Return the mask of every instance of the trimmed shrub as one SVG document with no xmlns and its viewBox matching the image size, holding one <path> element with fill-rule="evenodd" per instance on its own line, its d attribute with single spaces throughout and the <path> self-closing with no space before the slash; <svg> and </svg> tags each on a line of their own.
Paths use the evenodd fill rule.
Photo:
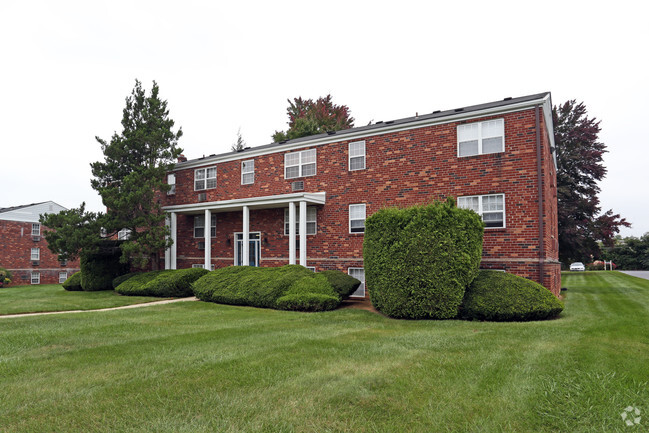
<svg viewBox="0 0 649 433">
<path fill-rule="evenodd" d="M 483 231 L 484 225 L 479 215 L 472 211 L 455 207 L 454 200 L 450 199 L 445 202 L 438 202 L 424 206 L 416 206 L 404 209 L 388 208 L 380 210 L 367 219 L 364 240 L 364 254 L 366 283 L 370 291 L 370 298 L 373 305 L 384 314 L 396 318 L 425 319 L 446 319 L 456 317 L 466 287 L 476 276 L 481 258 Z"/>
<path fill-rule="evenodd" d="M 66 279 L 66 281 L 62 284 L 63 288 L 67 291 L 82 291 L 81 283 L 82 277 L 82 272 L 77 272 L 72 275 Z"/>
<path fill-rule="evenodd" d="M 537 283 L 509 273 L 494 271 L 480 270 L 478 275 L 467 289 L 464 298 L 460 311 L 459 318 L 492 321 L 522 321 L 541 320 L 553 318 L 560 314 L 563 309 L 563 303 L 552 294 L 548 289 Z"/>
<path fill-rule="evenodd" d="M 287 265 L 280 267 L 264 268 L 239 266 L 218 269 L 207 274 L 194 283 L 194 293 L 200 300 L 227 304 L 256 306 L 254 307 L 292 309 L 308 311 L 320 311 L 334 308 L 340 303 L 340 298 L 329 283 L 326 277 L 316 274 L 300 265 Z M 290 296 L 278 303 L 279 298 Z"/>
<path fill-rule="evenodd" d="M 146 292 L 143 289 L 146 284 L 155 278 L 160 274 L 166 272 L 171 272 L 168 270 L 160 270 L 158 271 L 154 271 L 142 273 L 135 275 L 118 285 L 115 289 L 120 295 L 135 296 L 147 296 Z"/>
<path fill-rule="evenodd" d="M 208 273 L 208 270 L 201 268 L 189 268 L 187 269 L 174 270 L 170 272 L 166 271 L 159 274 L 152 280 L 145 284 L 142 289 L 147 296 L 166 297 L 184 297 L 193 296 L 192 286 L 193 282 Z"/>
<path fill-rule="evenodd" d="M 362 282 L 359 280 L 339 270 L 328 270 L 318 273 L 327 278 L 328 282 L 332 285 L 334 289 L 342 299 L 346 299 L 359 288 Z"/>
<path fill-rule="evenodd" d="M 113 290 L 112 280 L 116 277 L 128 273 L 128 265 L 119 262 L 122 254 L 118 241 L 102 241 L 99 251 L 95 254 L 81 254 L 80 261 L 80 265 L 82 273 L 81 282 L 81 287 L 85 291 Z"/>
<path fill-rule="evenodd" d="M 112 285 L 114 289 L 122 283 L 132 277 L 141 273 L 142 272 L 130 272 L 132 273 L 125 274 L 117 277 L 112 280 Z"/>
<path fill-rule="evenodd" d="M 0 288 L 6 286 L 7 286 L 11 283 L 12 275 L 10 271 L 4 268 L 0 267 Z"/>
</svg>

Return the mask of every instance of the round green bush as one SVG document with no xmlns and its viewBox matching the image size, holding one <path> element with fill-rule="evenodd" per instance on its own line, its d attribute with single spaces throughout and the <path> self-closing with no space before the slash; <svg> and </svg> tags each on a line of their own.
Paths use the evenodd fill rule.
<svg viewBox="0 0 649 433">
<path fill-rule="evenodd" d="M 259 268 L 245 266 L 221 268 L 207 274 L 196 281 L 193 286 L 194 293 L 200 300 L 227 304 L 256 306 L 254 307 L 292 309 L 310 311 L 320 311 L 333 308 L 339 304 L 340 298 L 325 276 L 313 272 L 300 265 L 287 265 L 280 267 Z M 278 305 L 278 300 L 288 295 L 291 296 Z M 333 301 L 329 298 L 335 299 L 335 306 L 331 307 Z M 306 296 L 308 295 L 324 295 L 322 296 Z"/>
<path fill-rule="evenodd" d="M 83 291 L 81 284 L 82 276 L 82 272 L 77 272 L 72 275 L 66 279 L 66 281 L 62 284 L 63 288 L 67 291 Z"/>
<path fill-rule="evenodd" d="M 147 283 L 155 278 L 160 274 L 164 272 L 170 272 L 167 270 L 146 272 L 135 275 L 118 285 L 115 289 L 120 295 L 135 296 L 147 296 L 147 292 L 143 289 Z"/>
<path fill-rule="evenodd" d="M 142 288 L 143 292 L 148 296 L 163 297 L 184 297 L 193 296 L 192 285 L 195 281 L 209 272 L 208 270 L 201 268 L 190 268 L 186 269 L 182 269 L 162 272 L 153 279 L 146 283 Z"/>
<path fill-rule="evenodd" d="M 496 271 L 481 270 L 470 286 L 466 290 L 459 317 L 470 320 L 503 321 L 520 321 L 543 320 L 553 318 L 560 314 L 564 307 L 562 302 L 547 289 L 536 282 L 508 273 Z"/>
<path fill-rule="evenodd" d="M 112 280 L 112 285 L 114 289 L 116 288 L 122 283 L 132 277 L 141 273 L 142 272 L 131 272 L 117 277 Z"/>
<path fill-rule="evenodd" d="M 362 282 L 359 280 L 339 270 L 327 270 L 319 273 L 321 275 L 327 278 L 327 279 L 334 289 L 342 299 L 346 299 L 359 288 Z"/>
<path fill-rule="evenodd" d="M 467 285 L 475 278 L 481 258 L 484 225 L 479 215 L 472 211 L 458 208 L 451 199 L 445 202 L 438 202 L 424 206 L 416 206 L 404 209 L 388 208 L 380 210 L 367 219 L 364 241 L 364 255 L 366 282 L 372 304 L 384 314 L 396 318 L 421 319 L 447 319 L 456 317 Z"/>
</svg>

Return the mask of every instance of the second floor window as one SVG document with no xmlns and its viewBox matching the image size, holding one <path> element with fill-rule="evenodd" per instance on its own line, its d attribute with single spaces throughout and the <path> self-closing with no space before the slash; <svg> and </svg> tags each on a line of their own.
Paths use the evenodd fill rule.
<svg viewBox="0 0 649 433">
<path fill-rule="evenodd" d="M 250 184 L 254 184 L 254 160 L 249 160 L 245 161 L 242 161 L 241 166 L 241 174 L 242 172 L 241 183 L 243 185 Z"/>
<path fill-rule="evenodd" d="M 38 248 L 31 248 L 31 259 L 32 261 L 36 261 L 40 260 L 40 249 Z"/>
<path fill-rule="evenodd" d="M 129 229 L 120 229 L 122 230 L 118 231 L 118 240 L 127 240 L 129 239 L 131 234 L 131 230 Z"/>
<path fill-rule="evenodd" d="M 457 128 L 458 152 L 458 157 L 504 152 L 504 119 L 497 119 L 481 122 L 477 122 L 459 125 Z"/>
<path fill-rule="evenodd" d="M 365 163 L 365 141 L 359 141 L 355 142 L 349 143 L 349 170 L 352 171 L 357 170 L 361 170 L 366 168 Z"/>
<path fill-rule="evenodd" d="M 217 171 L 216 167 L 208 167 L 210 168 L 196 169 L 195 172 L 195 191 L 201 190 L 210 189 L 216 188 L 217 184 Z"/>
<path fill-rule="evenodd" d="M 174 195 L 176 192 L 176 178 L 175 174 L 170 174 L 169 173 L 167 182 L 170 188 L 167 193 L 169 195 Z"/>
<path fill-rule="evenodd" d="M 32 236 L 40 236 L 40 223 L 32 223 Z"/>
<path fill-rule="evenodd" d="M 294 152 L 285 154 L 285 179 L 310 176 L 316 176 L 316 149 L 311 149 L 309 150 Z"/>
</svg>

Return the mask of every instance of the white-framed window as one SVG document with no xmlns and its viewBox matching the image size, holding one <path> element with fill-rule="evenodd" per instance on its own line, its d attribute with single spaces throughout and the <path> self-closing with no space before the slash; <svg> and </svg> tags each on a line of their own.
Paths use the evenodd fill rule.
<svg viewBox="0 0 649 433">
<path fill-rule="evenodd" d="M 40 248 L 31 248 L 31 260 L 34 261 L 39 261 L 40 259 Z"/>
<path fill-rule="evenodd" d="M 32 230 L 31 235 L 34 236 L 40 236 L 40 230 L 41 228 L 40 223 L 32 223 Z"/>
<path fill-rule="evenodd" d="M 254 160 L 250 160 L 242 161 L 241 166 L 241 185 L 254 184 Z"/>
<path fill-rule="evenodd" d="M 366 204 L 350 204 L 349 207 L 349 233 L 364 233 L 365 229 L 366 209 Z"/>
<path fill-rule="evenodd" d="M 485 195 L 458 197 L 458 207 L 466 209 L 471 209 L 480 215 L 485 223 L 486 228 L 505 228 L 505 198 L 504 194 L 491 194 L 489 195 Z"/>
<path fill-rule="evenodd" d="M 316 271 L 316 267 L 314 266 L 307 266 L 305 267 L 315 273 Z"/>
<path fill-rule="evenodd" d="M 176 178 L 175 174 L 168 174 L 167 180 L 167 184 L 171 187 L 170 188 L 166 195 L 174 195 L 176 192 Z"/>
<path fill-rule="evenodd" d="M 200 190 L 211 189 L 216 188 L 217 184 L 217 167 L 207 167 L 209 168 L 196 169 L 194 178 L 195 186 L 196 191 Z"/>
<path fill-rule="evenodd" d="M 310 176 L 316 176 L 316 149 L 311 149 L 302 151 L 289 153 L 285 153 L 285 179 Z"/>
<path fill-rule="evenodd" d="M 358 141 L 349 143 L 349 159 L 348 163 L 349 171 L 361 170 L 366 168 L 365 161 L 365 141 Z"/>
<path fill-rule="evenodd" d="M 40 284 L 40 272 L 31 272 L 31 284 Z"/>
<path fill-rule="evenodd" d="M 307 235 L 315 235 L 317 232 L 317 211 L 315 206 L 308 206 L 307 209 L 306 225 L 307 229 Z M 284 234 L 289 236 L 289 209 L 285 207 L 284 218 Z M 296 206 L 296 219 L 295 223 L 296 227 L 296 234 L 300 235 L 299 234 L 299 208 L 300 207 Z"/>
<path fill-rule="evenodd" d="M 504 152 L 504 119 L 496 119 L 492 120 L 458 125 L 457 129 L 458 149 L 458 156 L 461 157 L 502 152 Z"/>
<path fill-rule="evenodd" d="M 198 215 L 194 217 L 194 238 L 205 238 L 205 215 Z M 210 237 L 215 239 L 216 235 L 216 215 L 212 213 L 211 217 L 210 232 Z"/>
<path fill-rule="evenodd" d="M 59 272 L 59 284 L 65 283 L 64 282 L 68 279 L 67 272 Z"/>
<path fill-rule="evenodd" d="M 205 268 L 204 264 L 192 264 L 192 268 L 199 268 L 203 269 Z M 210 265 L 210 270 L 214 270 L 215 269 L 215 265 L 213 264 Z"/>
<path fill-rule="evenodd" d="M 361 285 L 349 296 L 354 297 L 365 297 L 365 279 L 364 268 L 350 267 L 347 274 L 361 281 Z"/>
<path fill-rule="evenodd" d="M 118 232 L 118 240 L 126 240 L 130 239 L 131 235 L 131 230 L 126 228 L 119 231 Z"/>
</svg>

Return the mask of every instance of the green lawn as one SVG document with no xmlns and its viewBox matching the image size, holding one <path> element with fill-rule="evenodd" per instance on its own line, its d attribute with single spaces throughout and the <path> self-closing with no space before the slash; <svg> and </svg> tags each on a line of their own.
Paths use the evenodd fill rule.
<svg viewBox="0 0 649 433">
<path fill-rule="evenodd" d="M 559 320 L 524 323 L 493 323 L 450 321 L 397 321 L 366 311 L 346 309 L 323 313 L 296 313 L 195 302 L 187 302 L 130 310 L 0 320 L 0 432 L 325 432 L 573 432 L 646 431 L 649 424 L 649 282 L 614 272 L 565 274 L 564 286 L 568 287 L 565 311 Z M 643 417 L 640 426 L 626 428 L 619 414 L 629 405 L 641 408 Z"/>
<path fill-rule="evenodd" d="M 60 284 L 54 285 L 36 285 L 18 286 L 0 289 L 0 315 L 23 313 L 74 310 L 89 310 L 123 306 L 160 300 L 160 298 L 148 297 L 132 297 L 122 296 L 113 291 L 83 292 L 69 292 L 64 290 Z"/>
</svg>

